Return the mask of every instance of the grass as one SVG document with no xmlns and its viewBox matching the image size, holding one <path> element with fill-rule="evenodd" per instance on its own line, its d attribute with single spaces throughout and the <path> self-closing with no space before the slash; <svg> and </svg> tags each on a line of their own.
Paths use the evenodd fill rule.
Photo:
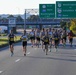
<svg viewBox="0 0 76 75">
<path fill-rule="evenodd" d="M 4 41 L 0 41 L 0 45 L 8 44 L 8 42 Z"/>
<path fill-rule="evenodd" d="M 19 41 L 21 36 L 17 36 L 15 39 L 15 41 Z"/>
<path fill-rule="evenodd" d="M 8 34 L 2 34 L 1 32 L 0 36 L 6 36 Z"/>
<path fill-rule="evenodd" d="M 7 37 L 4 37 L 0 38 L 0 46 L 8 44 L 8 38 Z M 14 38 L 15 42 L 20 41 L 20 36 L 16 36 L 18 37 Z"/>
</svg>

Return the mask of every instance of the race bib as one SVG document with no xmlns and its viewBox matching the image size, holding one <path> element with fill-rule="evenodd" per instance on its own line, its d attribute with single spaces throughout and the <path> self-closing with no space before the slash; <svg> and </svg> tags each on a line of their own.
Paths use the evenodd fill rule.
<svg viewBox="0 0 76 75">
<path fill-rule="evenodd" d="M 51 34 L 49 37 L 50 38 L 52 38 Z"/>
<path fill-rule="evenodd" d="M 42 38 L 43 40 L 44 36 L 42 36 Z"/>
<path fill-rule="evenodd" d="M 26 41 L 28 39 L 24 38 L 23 41 Z"/>
<path fill-rule="evenodd" d="M 55 40 L 58 40 L 58 38 L 55 38 Z"/>
<path fill-rule="evenodd" d="M 14 38 L 10 38 L 10 41 L 14 41 Z"/>
<path fill-rule="evenodd" d="M 45 42 L 48 42 L 48 39 L 46 39 Z"/>
</svg>

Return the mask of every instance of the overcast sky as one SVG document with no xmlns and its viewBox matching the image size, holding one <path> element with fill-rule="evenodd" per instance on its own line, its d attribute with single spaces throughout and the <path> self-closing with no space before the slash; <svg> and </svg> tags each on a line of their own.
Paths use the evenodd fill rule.
<svg viewBox="0 0 76 75">
<path fill-rule="evenodd" d="M 26 9 L 30 9 L 39 8 L 39 4 L 48 4 L 46 3 L 51 4 L 55 4 L 56 2 L 57 1 L 73 1 L 73 0 L 0 0 L 0 14 L 24 14 L 24 10 Z M 75 2 L 76 0 L 74 0 Z"/>
</svg>

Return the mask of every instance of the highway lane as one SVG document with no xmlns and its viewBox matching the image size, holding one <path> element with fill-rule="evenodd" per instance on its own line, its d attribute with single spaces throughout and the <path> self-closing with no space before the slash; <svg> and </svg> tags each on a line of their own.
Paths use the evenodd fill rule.
<svg viewBox="0 0 76 75">
<path fill-rule="evenodd" d="M 38 48 L 38 49 L 34 47 L 35 48 L 31 48 L 29 45 L 27 48 L 27 55 L 28 56 L 24 57 L 22 51 L 21 43 L 18 43 L 15 47 L 15 51 L 14 51 L 15 53 L 13 57 L 10 56 L 10 53 L 8 48 L 6 48 L 6 50 L 0 52 L 0 74 L 3 75 L 76 75 L 76 52 L 75 48 L 68 47 L 62 48 L 64 47 L 59 47 L 57 53 L 54 48 L 52 48 L 52 52 L 48 52 L 48 55 L 45 55 L 45 51 L 44 53 L 43 50 L 40 48 Z"/>
</svg>

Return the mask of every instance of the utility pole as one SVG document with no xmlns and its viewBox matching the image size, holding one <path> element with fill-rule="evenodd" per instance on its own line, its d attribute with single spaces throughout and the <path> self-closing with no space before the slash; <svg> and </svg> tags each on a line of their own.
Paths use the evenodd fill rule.
<svg viewBox="0 0 76 75">
<path fill-rule="evenodd" d="M 24 29 L 26 29 L 26 10 L 25 8 L 24 19 Z"/>
</svg>

